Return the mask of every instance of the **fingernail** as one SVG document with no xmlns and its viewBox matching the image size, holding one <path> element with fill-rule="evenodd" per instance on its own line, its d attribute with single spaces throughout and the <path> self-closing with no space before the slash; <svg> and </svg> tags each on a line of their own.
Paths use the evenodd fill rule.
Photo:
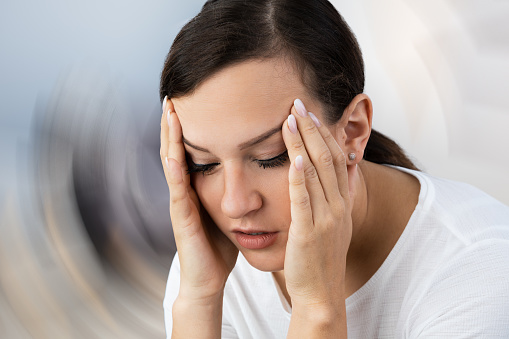
<svg viewBox="0 0 509 339">
<path fill-rule="evenodd" d="M 165 112 L 167 101 L 167 96 L 165 96 L 163 100 L 162 107 L 163 114 Z"/>
<path fill-rule="evenodd" d="M 165 160 L 167 168 L 169 168 L 169 164 L 168 157 L 165 157 Z"/>
<path fill-rule="evenodd" d="M 288 126 L 290 130 L 293 134 L 296 134 L 297 132 L 297 125 L 295 117 L 291 114 L 290 114 L 288 118 Z"/>
<path fill-rule="evenodd" d="M 295 159 L 295 168 L 299 171 L 301 171 L 303 167 L 303 157 L 300 155 L 298 155 Z"/>
<path fill-rule="evenodd" d="M 320 121 L 318 119 L 313 113 L 310 112 L 308 113 L 311 118 L 317 127 L 320 127 L 321 125 Z"/>
<path fill-rule="evenodd" d="M 171 127 L 171 112 L 168 112 L 167 115 L 168 126 Z"/>
<path fill-rule="evenodd" d="M 294 102 L 294 105 L 299 115 L 303 116 L 301 117 L 306 117 L 307 115 L 307 111 L 303 103 L 300 99 L 296 99 Z"/>
</svg>

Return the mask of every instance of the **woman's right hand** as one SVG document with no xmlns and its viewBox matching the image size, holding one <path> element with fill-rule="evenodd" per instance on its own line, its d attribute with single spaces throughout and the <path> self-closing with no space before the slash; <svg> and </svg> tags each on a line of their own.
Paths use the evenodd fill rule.
<svg viewBox="0 0 509 339">
<path fill-rule="evenodd" d="M 190 182 L 182 137 L 182 129 L 177 115 L 174 111 L 174 105 L 170 99 L 165 98 L 163 102 L 163 112 L 161 124 L 161 145 L 160 154 L 170 194 L 170 215 L 178 252 L 180 264 L 180 283 L 179 298 L 193 302 L 206 303 L 210 300 L 215 300 L 222 295 L 226 281 L 236 262 L 238 250 L 234 245 L 218 228 L 200 203 L 197 195 Z"/>
</svg>

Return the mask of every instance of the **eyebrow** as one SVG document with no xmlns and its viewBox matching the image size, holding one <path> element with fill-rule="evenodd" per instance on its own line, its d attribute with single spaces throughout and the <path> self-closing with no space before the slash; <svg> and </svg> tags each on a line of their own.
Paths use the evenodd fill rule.
<svg viewBox="0 0 509 339">
<path fill-rule="evenodd" d="M 271 129 L 264 133 L 249 140 L 238 145 L 238 148 L 241 150 L 251 147 L 264 141 L 272 136 L 278 132 L 280 132 L 282 127 L 281 125 Z M 187 145 L 199 151 L 205 152 L 207 153 L 211 153 L 208 149 L 195 145 L 187 140 L 183 135 L 182 137 L 182 141 Z"/>
</svg>

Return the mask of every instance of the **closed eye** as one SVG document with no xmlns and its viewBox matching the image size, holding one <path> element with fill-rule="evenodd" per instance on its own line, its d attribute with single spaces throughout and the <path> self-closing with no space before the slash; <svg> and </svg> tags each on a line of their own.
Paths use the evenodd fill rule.
<svg viewBox="0 0 509 339">
<path fill-rule="evenodd" d="M 266 169 L 284 166 L 287 161 L 289 160 L 288 151 L 284 151 L 284 152 L 274 157 L 269 159 L 259 160 L 254 160 L 260 168 Z M 202 173 L 202 175 L 207 175 L 211 173 L 220 163 L 201 164 L 195 164 L 186 153 L 186 158 L 188 166 L 188 174 L 193 173 Z"/>
<path fill-rule="evenodd" d="M 284 166 L 284 165 L 289 158 L 288 155 L 288 151 L 284 151 L 284 152 L 277 156 L 273 158 L 264 160 L 255 160 L 261 168 L 265 169 L 270 168 L 278 167 L 280 166 Z"/>
<path fill-rule="evenodd" d="M 188 167 L 187 173 L 189 174 L 194 173 L 202 173 L 203 175 L 208 174 L 217 166 L 219 165 L 219 163 L 203 164 L 195 164 L 191 159 L 187 152 L 186 154 L 186 160 Z"/>
</svg>

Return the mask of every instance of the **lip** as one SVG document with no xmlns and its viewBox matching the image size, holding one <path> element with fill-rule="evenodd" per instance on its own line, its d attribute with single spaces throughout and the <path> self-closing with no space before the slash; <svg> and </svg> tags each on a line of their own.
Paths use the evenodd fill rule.
<svg viewBox="0 0 509 339">
<path fill-rule="evenodd" d="M 278 232 L 270 232 L 247 230 L 242 231 L 238 230 L 235 230 L 234 233 L 237 241 L 239 245 L 247 249 L 256 250 L 263 249 L 273 245 L 277 238 Z M 263 234 L 250 235 L 254 233 L 261 233 Z"/>
</svg>

